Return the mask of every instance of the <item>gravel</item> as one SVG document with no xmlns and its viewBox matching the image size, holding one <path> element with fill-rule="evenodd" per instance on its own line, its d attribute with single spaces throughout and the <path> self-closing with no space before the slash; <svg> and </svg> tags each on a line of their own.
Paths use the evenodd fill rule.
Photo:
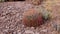
<svg viewBox="0 0 60 34">
<path fill-rule="evenodd" d="M 35 5 L 26 3 L 24 2 L 2 2 L 4 3 L 0 3 L 0 34 L 56 34 L 58 33 L 54 30 L 54 26 L 53 28 L 52 25 L 53 21 L 57 21 L 56 22 L 58 21 L 58 18 L 56 18 L 57 20 L 54 20 L 54 19 L 50 21 L 46 21 L 48 22 L 44 24 L 39 27 L 36 28 L 32 27 L 24 27 L 23 23 L 22 25 L 22 20 L 21 20 L 24 12 L 27 10 L 35 7 Z M 55 17 L 55 13 L 53 12 L 52 13 Z M 39 6 L 40 6 L 40 5 L 39 4 Z M 53 8 L 54 8 L 54 7 L 53 6 Z M 55 12 L 56 12 L 56 11 L 55 10 Z M 57 15 L 58 15 L 58 14 L 57 13 Z"/>
</svg>

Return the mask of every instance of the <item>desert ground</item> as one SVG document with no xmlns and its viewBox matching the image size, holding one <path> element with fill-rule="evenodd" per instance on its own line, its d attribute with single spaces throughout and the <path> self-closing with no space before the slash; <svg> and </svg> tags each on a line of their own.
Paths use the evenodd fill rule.
<svg viewBox="0 0 60 34">
<path fill-rule="evenodd" d="M 60 34 L 60 0 L 45 0 L 47 1 L 43 1 L 42 4 L 38 5 L 34 5 L 29 2 L 29 3 L 26 1 L 22 1 L 24 2 L 19 1 L 15 2 L 17 1 L 13 2 L 4 2 L 0 3 L 0 34 Z M 43 7 L 50 13 L 51 17 L 51 19 L 44 24 L 39 27 L 33 28 L 35 27 L 26 27 L 22 24 L 22 20 L 23 14 L 26 10 L 34 8 L 38 8 L 36 7 Z"/>
</svg>

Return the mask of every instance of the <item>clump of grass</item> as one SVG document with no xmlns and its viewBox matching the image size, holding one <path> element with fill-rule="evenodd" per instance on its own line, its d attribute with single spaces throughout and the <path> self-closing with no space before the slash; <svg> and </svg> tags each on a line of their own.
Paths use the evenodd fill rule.
<svg viewBox="0 0 60 34">
<path fill-rule="evenodd" d="M 55 30 L 56 31 L 59 33 L 60 31 L 60 24 L 55 24 L 54 22 L 53 27 Z"/>
<path fill-rule="evenodd" d="M 51 18 L 50 11 L 49 11 L 43 7 L 38 7 L 37 9 L 43 16 L 44 21 L 45 20 L 49 20 Z"/>
</svg>

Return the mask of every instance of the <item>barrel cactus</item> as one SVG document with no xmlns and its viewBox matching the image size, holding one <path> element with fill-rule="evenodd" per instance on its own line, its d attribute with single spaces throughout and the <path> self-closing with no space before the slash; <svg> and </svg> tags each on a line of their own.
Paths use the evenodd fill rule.
<svg viewBox="0 0 60 34">
<path fill-rule="evenodd" d="M 39 26 L 43 24 L 44 20 L 47 20 L 48 18 L 48 14 L 46 12 L 46 14 L 39 11 L 37 11 L 34 9 L 31 9 L 27 10 L 27 11 L 23 13 L 23 17 L 22 22 L 25 26 L 34 27 L 35 27 Z"/>
</svg>

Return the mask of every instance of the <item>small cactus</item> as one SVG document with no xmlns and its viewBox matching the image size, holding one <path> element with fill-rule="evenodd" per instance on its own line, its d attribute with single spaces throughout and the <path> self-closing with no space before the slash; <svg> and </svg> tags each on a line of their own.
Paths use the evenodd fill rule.
<svg viewBox="0 0 60 34">
<path fill-rule="evenodd" d="M 37 11 L 34 9 L 29 9 L 31 10 L 27 10 L 27 11 L 23 13 L 23 17 L 22 21 L 25 26 L 34 27 L 35 27 L 39 26 L 43 24 L 44 20 L 47 20 L 48 18 L 48 14 L 46 13 L 42 13 L 43 11 L 42 12 L 38 11 Z"/>
<path fill-rule="evenodd" d="M 29 10 L 23 14 L 23 24 L 27 26 L 31 26 L 35 27 L 41 25 L 43 21 L 42 15 L 33 9 L 32 9 L 30 10 Z"/>
</svg>

